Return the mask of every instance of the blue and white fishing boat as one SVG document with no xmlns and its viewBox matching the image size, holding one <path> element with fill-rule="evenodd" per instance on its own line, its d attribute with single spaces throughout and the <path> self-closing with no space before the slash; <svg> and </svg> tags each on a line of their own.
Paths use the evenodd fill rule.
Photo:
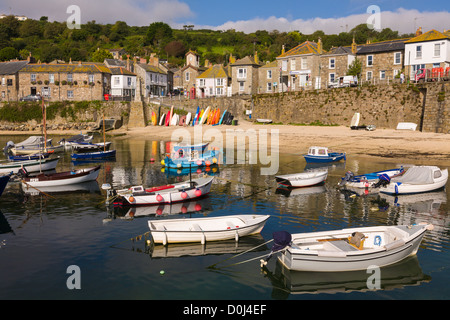
<svg viewBox="0 0 450 320">
<path fill-rule="evenodd" d="M 210 144 L 208 143 L 191 144 L 183 143 L 179 143 L 176 145 L 174 145 L 173 150 L 174 148 L 174 152 L 179 152 L 180 150 L 185 151 L 192 151 L 194 150 L 204 152 L 208 146 Z"/>
<path fill-rule="evenodd" d="M 385 175 L 391 178 L 398 177 L 404 174 L 405 171 L 402 165 L 400 168 L 392 169 L 381 171 L 374 172 L 360 175 L 355 175 L 350 171 L 347 172 L 345 176 L 341 178 L 339 185 L 342 186 L 346 186 L 356 188 L 364 188 L 373 187 L 379 181 L 381 176 Z"/>
<path fill-rule="evenodd" d="M 318 163 L 337 162 L 342 160 L 346 160 L 346 153 L 340 152 L 329 152 L 328 147 L 323 147 L 313 146 L 309 148 L 308 152 L 309 153 L 304 155 L 304 157 L 307 163 Z"/>
<path fill-rule="evenodd" d="M 220 154 L 220 150 L 209 150 L 205 152 L 201 152 L 195 150 L 185 153 L 174 152 L 172 155 L 168 156 L 160 162 L 166 167 L 171 168 L 189 168 L 209 166 L 213 165 L 218 163 L 218 159 Z"/>
<path fill-rule="evenodd" d="M 108 159 L 114 158 L 116 155 L 116 150 L 109 150 L 105 151 L 91 152 L 79 153 L 75 153 L 71 154 L 71 159 L 74 161 L 95 160 Z"/>
</svg>

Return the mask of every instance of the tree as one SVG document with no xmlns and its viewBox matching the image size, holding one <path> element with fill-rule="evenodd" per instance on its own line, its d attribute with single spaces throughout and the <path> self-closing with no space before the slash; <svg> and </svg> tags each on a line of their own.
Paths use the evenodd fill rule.
<svg viewBox="0 0 450 320">
<path fill-rule="evenodd" d="M 18 58 L 19 57 L 19 53 L 15 48 L 9 47 L 7 47 L 0 50 L 0 61 L 7 61 Z"/>
<path fill-rule="evenodd" d="M 108 50 L 104 49 L 98 49 L 98 50 L 91 54 L 91 61 L 94 62 L 104 62 L 105 59 L 112 59 L 113 57 L 111 53 Z"/>
<path fill-rule="evenodd" d="M 349 66 L 347 73 L 347 75 L 359 76 L 358 77 L 359 79 L 362 69 L 362 63 L 359 59 L 355 57 L 355 58 Z"/>
<path fill-rule="evenodd" d="M 146 38 L 147 44 L 152 44 L 156 46 L 161 47 L 162 43 L 167 42 L 171 40 L 173 36 L 173 32 L 170 26 L 167 24 L 163 22 L 155 22 L 151 24 L 150 25 L 148 29 Z"/>
<path fill-rule="evenodd" d="M 176 41 L 172 41 L 167 44 L 164 49 L 169 56 L 178 57 L 182 56 L 186 51 L 186 49 L 183 43 L 179 41 L 175 40 Z"/>
</svg>

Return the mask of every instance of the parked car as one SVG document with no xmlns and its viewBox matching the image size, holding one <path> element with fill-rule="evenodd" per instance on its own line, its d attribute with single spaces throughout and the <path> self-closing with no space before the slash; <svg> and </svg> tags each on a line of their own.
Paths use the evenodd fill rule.
<svg viewBox="0 0 450 320">
<path fill-rule="evenodd" d="M 37 95 L 30 95 L 20 98 L 20 101 L 40 101 L 42 99 L 41 96 Z"/>
</svg>

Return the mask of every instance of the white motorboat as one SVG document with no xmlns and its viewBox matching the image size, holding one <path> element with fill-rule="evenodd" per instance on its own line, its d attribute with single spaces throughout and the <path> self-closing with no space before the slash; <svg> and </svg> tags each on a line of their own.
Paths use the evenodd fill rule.
<svg viewBox="0 0 450 320">
<path fill-rule="evenodd" d="M 380 187 L 380 192 L 390 194 L 412 194 L 433 191 L 442 188 L 446 185 L 448 178 L 448 170 L 446 169 L 442 170 L 436 166 L 415 166 L 408 169 L 404 175 L 400 177 L 394 178 L 386 182 L 387 184 Z"/>
<path fill-rule="evenodd" d="M 328 174 L 328 170 L 322 170 L 320 171 L 315 171 L 277 176 L 275 177 L 278 184 L 288 187 L 302 187 L 313 186 L 319 184 L 323 182 L 327 179 Z"/>
<path fill-rule="evenodd" d="M 334 272 L 364 270 L 373 265 L 380 267 L 393 264 L 402 260 L 411 255 L 415 255 L 426 231 L 434 229 L 432 224 L 425 224 L 409 225 L 384 226 L 353 228 L 331 231 L 326 231 L 294 234 L 290 235 L 285 232 L 274 233 L 275 244 L 270 255 L 280 253 L 278 258 L 288 269 L 299 271 Z M 265 264 L 266 260 L 261 262 Z"/>
<path fill-rule="evenodd" d="M 157 244 L 180 243 L 199 242 L 203 244 L 210 241 L 214 241 L 234 239 L 237 241 L 241 237 L 250 235 L 260 233 L 270 215 L 232 215 L 230 216 L 224 216 L 201 218 L 170 219 L 160 220 L 149 220 L 148 223 L 153 240 Z"/>
<path fill-rule="evenodd" d="M 108 197 L 112 195 L 116 197 L 114 204 L 124 206 L 154 205 L 175 203 L 176 202 L 187 201 L 200 198 L 206 195 L 210 192 L 211 187 L 214 177 L 202 177 L 204 178 L 193 179 L 178 183 L 148 188 L 144 188 L 143 186 L 134 186 L 128 189 L 116 190 L 108 191 Z"/>
</svg>

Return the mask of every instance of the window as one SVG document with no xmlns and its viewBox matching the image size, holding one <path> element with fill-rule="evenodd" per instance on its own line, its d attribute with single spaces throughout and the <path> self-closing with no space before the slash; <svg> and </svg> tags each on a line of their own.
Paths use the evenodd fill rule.
<svg viewBox="0 0 450 320">
<path fill-rule="evenodd" d="M 120 77 L 116 76 L 115 78 L 114 76 L 114 84 L 115 86 L 119 86 L 120 84 Z"/>
<path fill-rule="evenodd" d="M 270 83 L 267 83 L 267 92 L 271 92 L 272 90 L 272 83 L 268 82 Z"/>
<path fill-rule="evenodd" d="M 329 69 L 335 69 L 335 58 L 330 58 L 329 61 Z"/>
<path fill-rule="evenodd" d="M 221 78 L 217 78 L 219 79 L 216 79 L 216 85 L 219 86 L 223 86 L 223 80 L 225 79 Z"/>
<path fill-rule="evenodd" d="M 132 78 L 131 77 L 127 77 L 127 84 L 129 88 L 132 84 Z"/>
<path fill-rule="evenodd" d="M 36 74 L 31 74 L 30 77 L 31 81 L 34 82 L 36 81 Z"/>
<path fill-rule="evenodd" d="M 283 60 L 282 63 L 282 71 L 287 71 L 287 60 Z"/>
<path fill-rule="evenodd" d="M 1 82 L 2 86 L 6 86 L 6 78 L 3 77 Z"/>
<path fill-rule="evenodd" d="M 386 78 L 386 71 L 385 70 L 381 70 L 380 73 L 380 78 L 381 80 L 385 80 Z"/>
<path fill-rule="evenodd" d="M 238 78 L 242 79 L 246 79 L 247 77 L 247 69 L 245 68 L 239 68 L 238 71 Z"/>
<path fill-rule="evenodd" d="M 434 57 L 440 57 L 440 44 L 435 44 L 434 47 Z"/>
<path fill-rule="evenodd" d="M 267 70 L 267 79 L 272 79 L 272 70 Z"/>
<path fill-rule="evenodd" d="M 292 59 L 291 62 L 291 70 L 296 70 L 296 63 L 295 59 Z"/>
<path fill-rule="evenodd" d="M 67 82 L 71 83 L 72 81 L 73 83 L 73 74 L 69 73 L 67 75 Z"/>
<path fill-rule="evenodd" d="M 201 87 L 205 86 L 205 79 L 199 79 L 199 86 Z"/>
<path fill-rule="evenodd" d="M 401 52 L 398 52 L 394 53 L 394 64 L 397 65 L 401 64 Z"/>
<path fill-rule="evenodd" d="M 240 92 L 244 91 L 244 82 L 239 82 L 239 90 Z"/>
<path fill-rule="evenodd" d="M 191 73 L 187 72 L 185 74 L 185 80 L 188 82 L 190 79 L 190 74 Z"/>
<path fill-rule="evenodd" d="M 367 80 L 371 80 L 372 78 L 372 71 L 368 71 L 366 75 Z"/>
<path fill-rule="evenodd" d="M 67 98 L 72 99 L 74 98 L 74 94 L 72 90 L 68 90 L 67 93 Z"/>
<path fill-rule="evenodd" d="M 94 74 L 90 74 L 89 73 L 88 78 L 89 83 L 94 83 Z"/>
<path fill-rule="evenodd" d="M 373 66 L 373 55 L 368 55 L 367 58 L 367 66 Z"/>
<path fill-rule="evenodd" d="M 416 47 L 416 58 L 418 59 L 422 58 L 422 47 L 423 46 L 419 45 L 417 46 Z"/>
<path fill-rule="evenodd" d="M 301 61 L 301 68 L 303 69 L 307 69 L 308 67 L 308 60 L 306 58 L 302 58 Z"/>
<path fill-rule="evenodd" d="M 335 73 L 330 73 L 329 76 L 329 82 L 331 83 L 335 82 Z"/>
<path fill-rule="evenodd" d="M 49 74 L 49 82 L 50 84 L 54 84 L 55 80 L 54 78 L 54 74 Z"/>
<path fill-rule="evenodd" d="M 7 86 L 12 86 L 13 84 L 13 79 L 7 79 Z"/>
<path fill-rule="evenodd" d="M 221 95 L 223 94 L 223 88 L 221 87 L 217 88 L 216 89 L 216 95 L 220 96 Z"/>
</svg>

